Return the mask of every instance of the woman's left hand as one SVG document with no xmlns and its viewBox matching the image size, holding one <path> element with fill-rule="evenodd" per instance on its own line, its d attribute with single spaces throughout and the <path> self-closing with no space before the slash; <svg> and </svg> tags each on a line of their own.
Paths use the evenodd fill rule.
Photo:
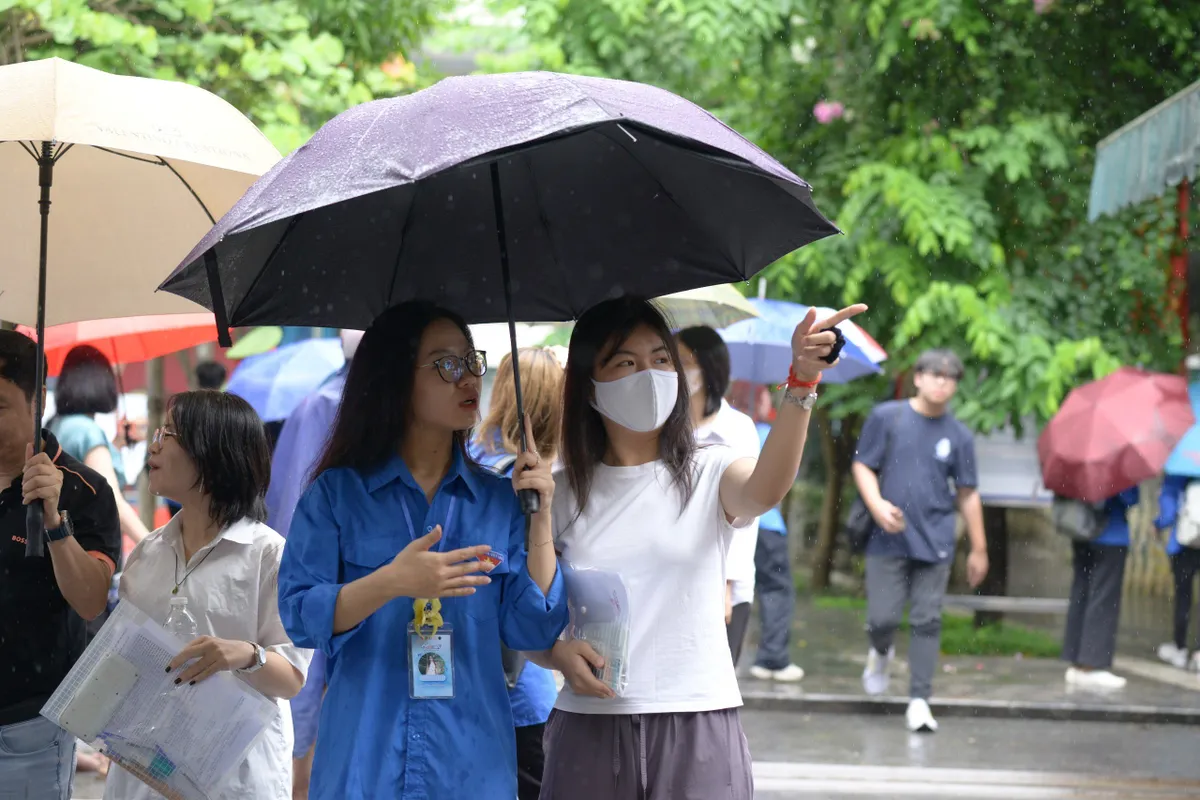
<svg viewBox="0 0 1200 800">
<path fill-rule="evenodd" d="M 249 642 L 223 639 L 207 636 L 200 636 L 184 647 L 168 665 L 167 672 L 178 669 L 189 661 L 194 661 L 173 682 L 178 685 L 184 683 L 194 684 L 202 681 L 220 671 L 230 671 L 248 668 L 255 658 L 255 648 Z"/>
<path fill-rule="evenodd" d="M 514 490 L 519 491 L 529 489 L 537 491 L 540 497 L 540 509 L 539 514 L 548 513 L 552 502 L 555 486 L 551 470 L 551 464 L 548 459 L 542 459 L 538 452 L 538 448 L 533 436 L 532 424 L 527 414 L 525 420 L 526 441 L 527 451 L 519 455 L 514 465 L 512 476 Z"/>
<path fill-rule="evenodd" d="M 807 383 L 818 380 L 825 369 L 829 369 L 837 363 L 829 364 L 822 360 L 830 354 L 837 340 L 832 328 L 844 321 L 867 310 L 867 306 L 863 304 L 854 304 L 837 312 L 830 317 L 819 322 L 816 319 L 816 308 L 811 308 L 795 330 L 791 339 L 795 374 L 799 380 Z"/>
</svg>

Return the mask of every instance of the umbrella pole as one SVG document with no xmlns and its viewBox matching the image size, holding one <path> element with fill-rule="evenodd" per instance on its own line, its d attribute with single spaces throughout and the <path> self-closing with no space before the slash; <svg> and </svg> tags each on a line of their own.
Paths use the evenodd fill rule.
<svg viewBox="0 0 1200 800">
<path fill-rule="evenodd" d="M 51 201 L 50 194 L 53 181 L 54 155 L 54 144 L 43 140 L 39 159 L 40 213 L 40 239 L 36 338 L 36 365 L 34 431 L 34 453 L 40 452 L 43 446 L 42 433 L 42 418 L 44 414 L 45 360 L 44 344 L 45 338 L 45 314 L 47 287 L 48 226 Z M 44 510 L 41 501 L 28 505 L 26 525 L 26 558 L 43 558 L 45 549 Z"/>
<path fill-rule="evenodd" d="M 511 354 L 521 447 L 523 452 L 528 450 L 528 444 L 526 440 L 525 421 L 514 313 L 512 301 L 510 269 L 503 209 L 502 193 L 500 188 L 498 164 L 493 161 L 490 166 L 497 234 L 499 247 L 505 305 L 508 321 Z M 520 491 L 519 496 L 522 512 L 528 516 L 540 510 L 540 497 L 536 491 L 527 489 Z"/>
</svg>

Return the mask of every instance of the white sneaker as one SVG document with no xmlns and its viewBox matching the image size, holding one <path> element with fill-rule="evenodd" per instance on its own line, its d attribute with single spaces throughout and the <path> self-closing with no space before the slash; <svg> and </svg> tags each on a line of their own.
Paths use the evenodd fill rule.
<svg viewBox="0 0 1200 800">
<path fill-rule="evenodd" d="M 1067 670 L 1066 677 L 1067 683 L 1084 689 L 1103 690 L 1119 690 L 1126 686 L 1127 680 L 1106 670 L 1098 670 L 1086 671 L 1072 667 Z"/>
<path fill-rule="evenodd" d="M 779 670 L 773 670 L 757 665 L 751 666 L 749 671 L 751 676 L 759 680 L 768 681 L 772 680 L 782 682 L 797 682 L 803 679 L 805 672 L 802 668 L 794 664 L 790 664 L 786 667 Z"/>
<path fill-rule="evenodd" d="M 1179 648 L 1172 642 L 1168 642 L 1160 645 L 1157 649 L 1157 657 L 1162 661 L 1170 665 L 1180 669 L 1185 669 L 1188 665 L 1188 651 Z"/>
<path fill-rule="evenodd" d="M 912 699 L 907 707 L 906 720 L 908 731 L 915 733 L 932 733 L 937 731 L 938 724 L 933 716 L 928 701 L 921 699 Z"/>
<path fill-rule="evenodd" d="M 891 662 L 894 657 L 894 648 L 890 649 L 887 655 L 880 654 L 873 646 L 869 651 L 867 664 L 862 676 L 863 689 L 868 695 L 875 696 L 884 694 L 888 689 L 890 678 L 889 671 Z"/>
</svg>

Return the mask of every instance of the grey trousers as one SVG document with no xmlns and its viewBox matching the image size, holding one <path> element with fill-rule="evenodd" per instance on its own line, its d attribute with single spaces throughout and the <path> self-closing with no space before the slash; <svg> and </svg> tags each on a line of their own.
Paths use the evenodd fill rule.
<svg viewBox="0 0 1200 800">
<path fill-rule="evenodd" d="M 782 670 L 790 664 L 789 640 L 795 605 L 795 588 L 789 557 L 787 536 L 771 530 L 760 529 L 755 556 L 756 578 L 756 591 L 760 614 L 761 635 L 755 665 L 771 670 Z"/>
<path fill-rule="evenodd" d="M 887 654 L 893 645 L 896 632 L 902 622 L 905 605 L 909 604 L 910 642 L 908 653 L 911 679 L 910 698 L 928 700 L 932 694 L 932 683 L 939 656 L 942 606 L 950 574 L 951 563 L 931 563 L 904 558 L 871 556 L 866 559 L 866 587 L 868 603 L 868 634 L 872 647 L 881 654 Z"/>
<path fill-rule="evenodd" d="M 737 708 L 705 712 L 634 715 L 607 715 L 575 714 L 555 709 L 547 722 L 544 740 L 545 763 L 540 800 L 751 800 L 754 795 L 751 758 Z"/>
<path fill-rule="evenodd" d="M 1122 594 L 1123 577 L 1128 547 L 1107 546 L 1075 541 L 1073 562 L 1074 572 L 1065 631 L 1062 658 L 1068 663 L 1093 669 L 1109 669 L 1113 662 Z"/>
</svg>

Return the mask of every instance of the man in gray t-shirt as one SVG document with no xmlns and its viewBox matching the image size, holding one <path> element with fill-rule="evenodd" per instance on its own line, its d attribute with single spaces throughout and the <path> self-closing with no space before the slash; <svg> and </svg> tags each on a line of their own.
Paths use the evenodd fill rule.
<svg viewBox="0 0 1200 800">
<path fill-rule="evenodd" d="M 906 604 L 910 604 L 910 701 L 906 720 L 911 731 L 933 732 L 938 728 L 928 705 L 940 644 L 941 610 L 955 550 L 955 509 L 964 514 L 971 546 L 967 574 L 972 585 L 978 585 L 989 569 L 972 434 L 948 410 L 963 372 L 962 361 L 950 350 L 924 352 L 913 369 L 917 394 L 912 400 L 884 403 L 873 410 L 861 433 L 853 467 L 854 480 L 875 524 L 867 545 L 868 632 L 871 645 L 862 681 L 869 695 L 886 692 L 894 638 Z"/>
</svg>

